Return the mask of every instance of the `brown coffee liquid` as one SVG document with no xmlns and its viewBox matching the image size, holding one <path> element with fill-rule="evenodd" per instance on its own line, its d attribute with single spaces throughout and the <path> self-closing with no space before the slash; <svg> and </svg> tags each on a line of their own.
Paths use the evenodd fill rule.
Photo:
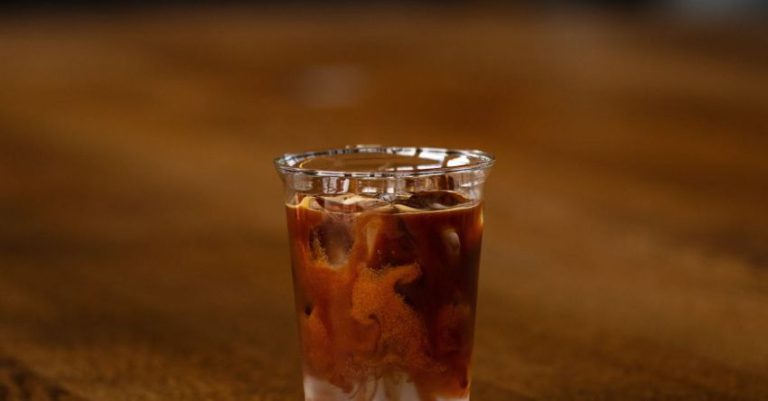
<svg viewBox="0 0 768 401">
<path fill-rule="evenodd" d="M 318 198 L 305 198 L 286 209 L 290 237 L 297 310 L 305 369 L 313 376 L 326 380 L 348 393 L 372 378 L 413 381 L 422 400 L 433 400 L 437 397 L 459 398 L 468 396 L 470 378 L 469 374 L 477 290 L 478 267 L 483 223 L 481 206 L 451 191 L 434 191 L 414 194 L 391 203 L 362 199 L 330 200 Z"/>
</svg>

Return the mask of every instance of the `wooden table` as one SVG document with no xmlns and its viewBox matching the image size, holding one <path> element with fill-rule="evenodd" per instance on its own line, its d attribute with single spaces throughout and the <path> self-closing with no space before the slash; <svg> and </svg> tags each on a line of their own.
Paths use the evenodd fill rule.
<svg viewBox="0 0 768 401">
<path fill-rule="evenodd" d="M 0 400 L 300 400 L 301 393 L 281 186 L 270 159 L 283 152 L 359 143 L 413 144 L 487 149 L 496 153 L 499 161 L 488 186 L 472 400 L 768 400 L 768 46 L 768 33 L 756 24 L 720 25 L 588 15 L 545 15 L 499 10 L 358 8 L 354 9 L 256 8 L 120 10 L 98 13 L 4 14 L 0 27 Z"/>
</svg>

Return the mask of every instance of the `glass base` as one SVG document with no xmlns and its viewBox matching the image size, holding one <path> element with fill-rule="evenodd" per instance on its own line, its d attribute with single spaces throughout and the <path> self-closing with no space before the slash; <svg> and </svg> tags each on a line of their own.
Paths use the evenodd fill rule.
<svg viewBox="0 0 768 401">
<path fill-rule="evenodd" d="M 387 381 L 384 379 L 372 379 L 348 393 L 328 382 L 308 375 L 304 375 L 304 385 L 305 401 L 469 401 L 469 396 L 458 398 L 452 398 L 436 397 L 428 399 L 422 399 L 413 383 L 405 380 L 401 380 L 397 382 Z"/>
</svg>

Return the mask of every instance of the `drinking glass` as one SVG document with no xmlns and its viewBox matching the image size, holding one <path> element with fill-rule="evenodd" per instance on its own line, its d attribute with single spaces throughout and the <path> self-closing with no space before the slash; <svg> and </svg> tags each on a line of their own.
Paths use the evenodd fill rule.
<svg viewBox="0 0 768 401">
<path fill-rule="evenodd" d="M 369 145 L 285 155 L 274 160 L 286 190 L 285 206 L 291 254 L 296 313 L 301 343 L 305 401 L 436 401 L 469 399 L 471 360 L 483 222 L 482 205 L 483 186 L 495 158 L 482 151 L 418 147 L 386 147 Z"/>
</svg>

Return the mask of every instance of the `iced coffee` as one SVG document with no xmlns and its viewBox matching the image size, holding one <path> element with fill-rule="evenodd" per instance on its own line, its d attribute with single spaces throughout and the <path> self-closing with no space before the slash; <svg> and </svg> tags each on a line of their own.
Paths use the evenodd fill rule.
<svg viewBox="0 0 768 401">
<path fill-rule="evenodd" d="M 286 209 L 304 377 L 305 400 L 310 401 L 389 401 L 468 400 L 479 260 L 483 227 L 481 188 L 493 158 L 483 152 L 414 148 L 358 148 L 287 156 L 276 161 L 288 189 Z"/>
</svg>

